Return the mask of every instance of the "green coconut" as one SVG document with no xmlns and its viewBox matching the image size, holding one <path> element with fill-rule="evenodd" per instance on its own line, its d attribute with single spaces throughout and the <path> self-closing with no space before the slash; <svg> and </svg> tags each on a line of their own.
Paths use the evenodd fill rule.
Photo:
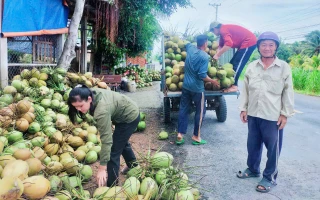
<svg viewBox="0 0 320 200">
<path fill-rule="evenodd" d="M 20 76 L 22 77 L 20 78 L 27 79 L 31 78 L 31 74 L 32 76 L 31 71 L 27 70 L 29 69 L 24 69 L 21 73 Z"/>
<path fill-rule="evenodd" d="M 48 178 L 48 179 L 50 182 L 50 187 L 51 187 L 50 191 L 54 193 L 55 193 L 62 187 L 62 183 L 61 179 L 57 176 L 55 175 L 53 175 Z"/>
<path fill-rule="evenodd" d="M 156 174 L 155 179 L 157 183 L 157 184 L 161 185 L 164 179 L 165 180 L 167 177 L 167 172 L 166 174 L 167 169 L 160 169 Z"/>
<path fill-rule="evenodd" d="M 166 168 L 170 167 L 173 161 L 173 157 L 170 153 L 164 152 L 160 152 L 156 153 L 153 157 L 152 155 L 151 161 L 151 164 L 153 168 Z"/>
<path fill-rule="evenodd" d="M 172 91 L 176 91 L 178 87 L 177 86 L 175 83 L 171 83 L 169 87 L 169 90 Z"/>
<path fill-rule="evenodd" d="M 92 177 L 93 173 L 93 172 L 92 168 L 88 165 L 83 165 L 83 166 L 80 171 L 81 177 L 84 179 L 82 180 L 86 180 L 86 181 L 90 179 Z"/>
<path fill-rule="evenodd" d="M 39 123 L 37 122 L 33 122 L 29 125 L 28 132 L 32 134 L 33 134 L 40 131 L 41 129 L 41 127 Z"/>
<path fill-rule="evenodd" d="M 131 177 L 127 179 L 126 180 L 124 184 L 123 184 L 122 188 L 124 188 L 125 192 L 129 199 L 133 199 L 134 198 L 139 194 L 140 186 L 140 181 L 135 177 Z"/>
<path fill-rule="evenodd" d="M 217 75 L 218 78 L 222 80 L 222 79 L 226 78 L 227 72 L 224 70 L 218 70 L 216 75 Z"/>
<path fill-rule="evenodd" d="M 168 139 L 168 132 L 164 131 L 161 131 L 159 134 L 158 139 L 163 140 Z"/>
<path fill-rule="evenodd" d="M 38 79 L 36 78 L 31 78 L 29 81 L 30 86 L 34 87 L 38 87 Z"/>
<path fill-rule="evenodd" d="M 208 73 L 209 77 L 213 78 L 214 77 L 217 75 L 217 69 L 215 67 L 211 67 L 208 69 Z"/>
<path fill-rule="evenodd" d="M 231 80 L 229 78 L 225 78 L 221 80 L 221 87 L 223 88 L 227 88 L 231 86 Z"/>
<path fill-rule="evenodd" d="M 19 92 L 23 91 L 24 87 L 21 80 L 13 80 L 11 84 L 14 88 L 17 88 L 15 89 Z"/>
<path fill-rule="evenodd" d="M 13 103 L 13 96 L 10 94 L 5 94 L 0 97 L 0 102 L 2 102 L 8 105 L 12 103 Z"/>
<path fill-rule="evenodd" d="M 143 179 L 140 186 L 140 194 L 145 195 L 150 191 L 151 195 L 150 194 L 151 198 L 151 199 L 155 199 L 158 194 L 159 190 L 159 188 L 156 182 L 152 178 L 148 177 L 147 177 Z"/>
<path fill-rule="evenodd" d="M 98 156 L 97 152 L 93 151 L 89 151 L 86 155 L 85 160 L 86 163 L 91 164 L 97 161 L 98 157 Z"/>
<path fill-rule="evenodd" d="M 172 83 L 178 84 L 179 82 L 179 76 L 178 75 L 174 75 L 171 77 Z"/>
<path fill-rule="evenodd" d="M 235 73 L 235 71 L 231 68 L 226 68 L 225 70 L 227 73 L 226 77 L 227 76 L 229 78 L 234 77 Z"/>
<path fill-rule="evenodd" d="M 140 131 L 144 131 L 146 127 L 146 122 L 145 121 L 141 121 L 138 123 L 137 130 Z"/>
<path fill-rule="evenodd" d="M 179 191 L 179 192 L 175 194 L 175 196 L 174 200 L 194 200 L 194 198 L 193 193 L 189 190 L 183 190 Z"/>
<path fill-rule="evenodd" d="M 4 94 L 9 94 L 13 96 L 17 93 L 17 89 L 13 86 L 6 86 L 3 90 Z"/>
</svg>

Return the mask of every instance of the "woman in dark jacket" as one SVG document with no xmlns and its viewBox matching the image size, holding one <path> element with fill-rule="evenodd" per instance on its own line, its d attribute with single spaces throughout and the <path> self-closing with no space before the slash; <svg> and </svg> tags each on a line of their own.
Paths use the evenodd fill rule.
<svg viewBox="0 0 320 200">
<path fill-rule="evenodd" d="M 102 143 L 100 155 L 100 165 L 96 176 L 99 187 L 107 185 L 109 187 L 118 183 L 119 170 L 120 166 L 120 156 L 122 155 L 128 167 L 131 168 L 137 166 L 136 158 L 129 142 L 129 138 L 135 130 L 140 120 L 139 109 L 135 102 L 126 96 L 119 93 L 108 90 L 96 88 L 90 89 L 83 85 L 80 85 L 71 90 L 68 101 L 69 109 L 69 116 L 71 121 L 74 122 L 77 115 L 81 116 L 89 112 L 94 118 L 98 130 L 100 134 L 101 143 Z M 112 123 L 115 124 L 115 129 L 112 135 Z M 106 175 L 106 169 L 108 174 L 108 181 Z"/>
</svg>

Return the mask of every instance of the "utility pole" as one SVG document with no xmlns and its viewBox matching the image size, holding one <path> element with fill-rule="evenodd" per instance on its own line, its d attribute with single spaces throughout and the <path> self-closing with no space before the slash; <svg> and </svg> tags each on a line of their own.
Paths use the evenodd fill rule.
<svg viewBox="0 0 320 200">
<path fill-rule="evenodd" d="M 217 4 L 215 3 L 213 4 L 209 3 L 209 5 L 216 8 L 216 16 L 215 21 L 217 21 L 218 15 L 218 6 L 221 6 L 221 3 Z"/>
</svg>

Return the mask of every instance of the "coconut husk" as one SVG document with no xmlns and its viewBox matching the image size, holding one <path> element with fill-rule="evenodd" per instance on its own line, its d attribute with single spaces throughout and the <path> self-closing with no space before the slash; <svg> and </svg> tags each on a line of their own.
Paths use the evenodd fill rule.
<svg viewBox="0 0 320 200">
<path fill-rule="evenodd" d="M 28 162 L 29 168 L 28 176 L 32 176 L 37 174 L 41 171 L 43 167 L 42 168 L 42 164 L 40 160 L 36 158 L 28 158 L 30 159 L 26 160 L 27 164 Z"/>
<path fill-rule="evenodd" d="M 17 177 L 21 180 L 23 180 L 27 178 L 28 176 L 29 166 L 26 161 L 20 160 L 15 160 L 13 161 L 8 163 L 4 168 L 1 175 L 2 178 L 9 176 L 13 177 Z"/>
<path fill-rule="evenodd" d="M 60 131 L 56 131 L 53 135 L 50 140 L 52 143 L 61 143 L 63 140 L 63 135 Z"/>
<path fill-rule="evenodd" d="M 27 131 L 29 127 L 29 123 L 26 119 L 22 118 L 21 118 L 17 120 L 15 124 L 17 130 L 22 131 L 20 132 L 24 132 Z"/>
<path fill-rule="evenodd" d="M 21 196 L 23 192 L 24 188 L 22 181 L 20 179 L 11 177 L 6 177 L 1 180 L 0 181 L 0 199 L 6 200 L 19 199 Z"/>
<path fill-rule="evenodd" d="M 41 161 L 43 161 L 47 156 L 47 155 L 43 149 L 39 147 L 35 147 L 33 150 L 34 154 L 33 153 L 33 157 L 37 158 Z"/>
<path fill-rule="evenodd" d="M 30 199 L 42 199 L 50 190 L 50 181 L 48 180 L 44 177 L 40 175 L 36 176 L 32 176 L 28 178 L 23 181 L 24 189 L 24 195 Z"/>
<path fill-rule="evenodd" d="M 5 107 L 0 110 L 0 116 L 7 116 L 12 117 L 14 116 L 15 106 L 12 106 L 12 103 L 10 107 Z"/>
<path fill-rule="evenodd" d="M 108 89 L 109 88 L 107 84 L 104 82 L 98 82 L 97 84 L 99 88 Z"/>
<path fill-rule="evenodd" d="M 21 118 L 22 118 L 26 119 L 29 123 L 30 125 L 35 119 L 35 114 L 31 112 L 26 112 L 28 113 L 23 114 Z"/>
<path fill-rule="evenodd" d="M 14 157 L 19 160 L 24 160 L 24 161 L 29 159 L 31 157 L 31 153 L 30 149 L 25 148 L 23 149 L 18 149 L 18 150 L 14 152 L 13 157 Z"/>
<path fill-rule="evenodd" d="M 82 146 L 84 143 L 83 139 L 80 137 L 78 136 L 74 136 L 68 139 L 68 144 L 73 147 L 76 148 Z"/>
<path fill-rule="evenodd" d="M 0 113 L 0 127 L 7 128 L 11 125 L 12 121 L 13 122 L 11 117 L 9 116 L 2 116 Z"/>
<path fill-rule="evenodd" d="M 60 173 L 63 169 L 63 165 L 59 162 L 55 161 L 51 161 L 46 167 L 45 171 L 50 175 L 56 174 Z"/>
<path fill-rule="evenodd" d="M 31 103 L 29 101 L 25 100 L 22 100 L 18 102 L 16 108 L 17 106 L 17 112 L 18 110 L 19 114 L 23 114 L 27 113 L 30 109 L 31 107 Z"/>
<path fill-rule="evenodd" d="M 56 154 L 58 151 L 60 147 L 59 144 L 54 143 L 52 144 L 48 144 L 47 147 L 46 145 L 44 149 L 47 154 L 47 155 L 51 156 Z"/>
</svg>

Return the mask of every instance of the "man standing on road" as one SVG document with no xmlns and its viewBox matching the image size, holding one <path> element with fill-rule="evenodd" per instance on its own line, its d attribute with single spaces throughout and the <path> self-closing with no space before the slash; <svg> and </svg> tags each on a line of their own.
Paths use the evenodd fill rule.
<svg viewBox="0 0 320 200">
<path fill-rule="evenodd" d="M 220 36 L 218 52 L 214 55 L 213 59 L 218 60 L 220 56 L 231 48 L 237 48 L 237 52 L 234 55 L 230 62 L 233 66 L 233 70 L 236 72 L 235 77 L 235 83 L 231 87 L 224 90 L 224 92 L 234 92 L 238 91 L 238 80 L 244 67 L 248 61 L 251 55 L 256 47 L 256 42 L 257 40 L 255 35 L 250 31 L 243 27 L 236 25 L 226 24 L 222 24 L 218 22 L 214 22 L 210 24 L 209 31 L 213 32 L 215 35 Z"/>
<path fill-rule="evenodd" d="M 180 101 L 179 114 L 178 131 L 176 143 L 178 145 L 183 144 L 184 140 L 183 135 L 186 134 L 188 124 L 188 120 L 189 110 L 192 105 L 192 100 L 196 107 L 194 122 L 194 131 L 192 139 L 194 145 L 206 144 L 206 141 L 201 139 L 200 133 L 200 129 L 206 110 L 205 104 L 204 87 L 204 82 L 210 82 L 215 85 L 220 84 L 215 80 L 211 79 L 207 74 L 208 65 L 209 57 L 205 50 L 207 48 L 208 38 L 206 35 L 199 35 L 197 38 L 197 47 L 191 44 L 190 43 L 186 45 L 187 56 L 186 58 L 184 71 L 185 71 L 181 98 Z"/>
<path fill-rule="evenodd" d="M 291 70 L 290 66 L 284 61 L 277 58 L 276 53 L 280 43 L 279 37 L 274 32 L 264 32 L 258 37 L 257 45 L 261 58 L 249 64 L 245 74 L 244 85 L 240 97 L 240 108 L 241 112 L 240 117 L 243 123 L 248 123 L 248 135 L 247 146 L 248 154 L 247 163 L 248 167 L 246 170 L 238 172 L 237 177 L 242 179 L 260 176 L 260 165 L 263 147 L 263 143 L 266 145 L 268 158 L 262 179 L 257 185 L 256 190 L 260 192 L 269 192 L 272 187 L 276 186 L 276 180 L 278 172 L 278 159 L 281 151 L 283 135 L 283 129 L 287 122 L 287 117 L 294 115 L 294 95 Z"/>
</svg>

